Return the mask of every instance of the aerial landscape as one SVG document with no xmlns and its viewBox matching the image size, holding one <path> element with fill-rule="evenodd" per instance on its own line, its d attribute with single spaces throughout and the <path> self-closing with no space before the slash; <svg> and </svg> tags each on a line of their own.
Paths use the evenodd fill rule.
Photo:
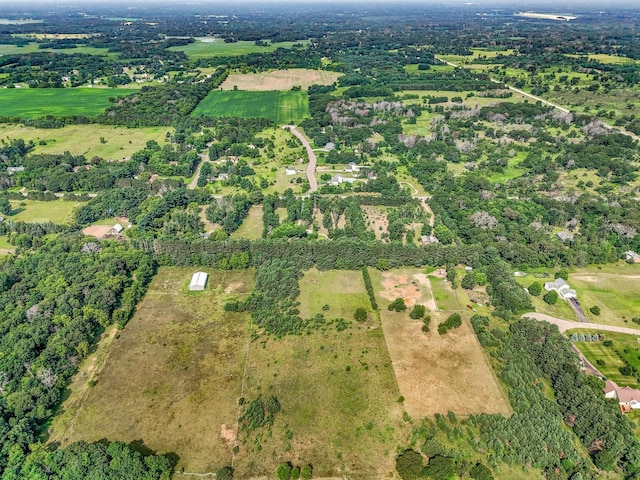
<svg viewBox="0 0 640 480">
<path fill-rule="evenodd" d="M 640 480 L 640 7 L 632 2 L 332 2 L 44 2 L 0 2 L 0 480 L 149 480 L 230 479 Z"/>
</svg>

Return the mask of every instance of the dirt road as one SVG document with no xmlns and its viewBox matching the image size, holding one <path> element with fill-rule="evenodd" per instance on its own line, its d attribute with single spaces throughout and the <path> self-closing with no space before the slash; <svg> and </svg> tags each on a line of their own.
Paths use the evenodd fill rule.
<svg viewBox="0 0 640 480">
<path fill-rule="evenodd" d="M 310 187 L 309 192 L 311 193 L 317 191 L 317 181 L 315 177 L 315 172 L 317 161 L 316 157 L 307 139 L 298 131 L 294 125 L 286 125 L 281 128 L 289 129 L 302 143 L 306 150 L 309 160 L 308 166 L 306 172 Z"/>
</svg>

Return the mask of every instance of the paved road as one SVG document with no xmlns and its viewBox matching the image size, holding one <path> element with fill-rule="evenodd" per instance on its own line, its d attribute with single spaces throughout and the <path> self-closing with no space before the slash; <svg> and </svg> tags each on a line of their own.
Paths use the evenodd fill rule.
<svg viewBox="0 0 640 480">
<path fill-rule="evenodd" d="M 307 139 L 298 131 L 294 125 L 286 125 L 281 128 L 288 128 L 302 143 L 306 149 L 309 160 L 307 171 L 307 176 L 309 183 L 310 187 L 309 192 L 315 192 L 317 189 L 317 181 L 315 177 L 315 172 L 317 160 L 315 154 L 312 149 Z"/>
<path fill-rule="evenodd" d="M 530 312 L 521 316 L 532 318 L 536 320 L 545 321 L 557 325 L 561 333 L 563 333 L 568 330 L 579 328 L 593 330 L 609 331 L 613 332 L 636 335 L 640 336 L 640 330 L 632 328 L 607 325 L 589 323 L 589 324 L 561 319 L 537 312 Z"/>
<path fill-rule="evenodd" d="M 201 168 L 205 161 L 208 161 L 208 155 L 201 155 L 201 160 L 196 169 L 193 179 L 190 183 L 187 188 L 193 190 L 196 188 L 199 179 Z"/>
</svg>

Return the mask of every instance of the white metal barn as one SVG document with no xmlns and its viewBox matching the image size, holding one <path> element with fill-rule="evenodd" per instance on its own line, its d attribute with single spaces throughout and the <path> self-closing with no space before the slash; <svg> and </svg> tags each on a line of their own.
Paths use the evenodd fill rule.
<svg viewBox="0 0 640 480">
<path fill-rule="evenodd" d="M 208 274 L 204 272 L 197 272 L 193 274 L 191 281 L 189 289 L 192 291 L 200 291 L 204 290 L 208 279 Z"/>
</svg>

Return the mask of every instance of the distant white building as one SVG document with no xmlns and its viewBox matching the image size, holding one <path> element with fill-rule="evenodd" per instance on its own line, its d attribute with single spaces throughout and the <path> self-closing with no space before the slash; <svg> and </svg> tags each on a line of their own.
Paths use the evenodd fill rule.
<svg viewBox="0 0 640 480">
<path fill-rule="evenodd" d="M 360 167 L 355 163 L 354 162 L 350 162 L 345 169 L 345 173 L 346 172 L 358 173 L 360 171 Z"/>
<path fill-rule="evenodd" d="M 111 229 L 112 233 L 117 235 L 118 234 L 122 233 L 124 229 L 123 228 L 119 223 L 116 223 Z"/>
<path fill-rule="evenodd" d="M 571 289 L 565 280 L 561 278 L 557 278 L 552 282 L 546 282 L 544 285 L 545 290 L 550 291 L 555 290 L 561 298 L 567 300 L 577 298 L 577 293 L 575 289 Z"/>
<path fill-rule="evenodd" d="M 298 173 L 296 169 L 292 167 L 285 167 L 285 174 L 288 176 L 297 175 L 297 173 Z"/>
<path fill-rule="evenodd" d="M 10 175 L 14 175 L 12 174 L 25 171 L 25 166 L 9 166 L 11 167 L 7 167 L 7 173 Z"/>
<path fill-rule="evenodd" d="M 189 289 L 191 291 L 204 291 L 208 278 L 208 273 L 199 271 L 193 274 L 190 284 Z"/>
<path fill-rule="evenodd" d="M 561 231 L 556 234 L 559 240 L 564 243 L 566 242 L 570 243 L 574 241 L 574 236 L 569 233 L 565 231 Z"/>
</svg>

